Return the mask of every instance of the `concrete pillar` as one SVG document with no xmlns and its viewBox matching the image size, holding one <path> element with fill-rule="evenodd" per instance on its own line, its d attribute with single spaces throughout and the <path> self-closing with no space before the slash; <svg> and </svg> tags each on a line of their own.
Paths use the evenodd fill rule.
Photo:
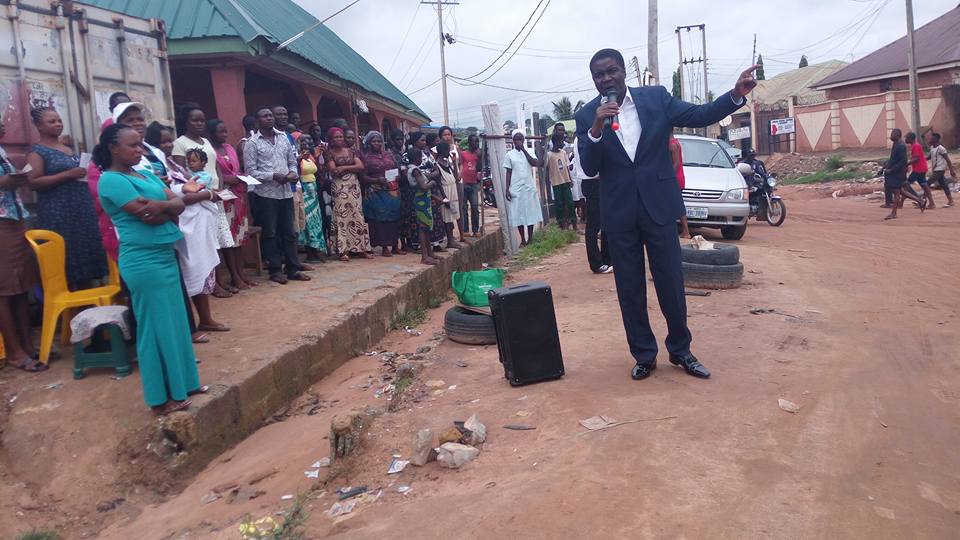
<svg viewBox="0 0 960 540">
<path fill-rule="evenodd" d="M 245 135 L 242 124 L 242 118 L 247 113 L 244 93 L 245 89 L 245 69 L 241 66 L 229 66 L 211 69 L 211 83 L 216 105 L 216 117 L 225 122 L 228 129 L 230 142 L 235 145 Z"/>
<path fill-rule="evenodd" d="M 757 121 L 758 109 L 756 101 L 754 99 L 750 117 L 751 137 L 751 148 L 755 150 L 758 154 L 764 151 L 758 148 L 759 139 L 757 131 Z"/>
<path fill-rule="evenodd" d="M 795 96 L 791 96 L 788 102 L 788 116 L 794 119 L 794 123 L 796 126 L 796 119 L 795 108 L 797 96 L 793 95 Z M 792 153 L 796 153 L 796 131 L 788 136 L 789 138 L 789 151 Z"/>
<path fill-rule="evenodd" d="M 841 144 L 840 125 L 840 104 L 836 101 L 830 102 L 831 149 L 835 150 L 840 148 Z"/>
<path fill-rule="evenodd" d="M 304 122 L 310 122 L 317 121 L 318 119 L 317 109 L 320 101 L 324 94 L 321 90 L 317 88 L 304 86 L 302 87 L 305 94 L 305 97 L 309 104 L 309 111 L 305 112 L 307 114 L 301 113 L 301 117 Z"/>
<path fill-rule="evenodd" d="M 893 92 L 886 92 L 884 108 L 885 112 L 885 122 L 886 130 L 884 139 L 887 148 L 892 148 L 892 143 L 886 135 L 890 133 L 893 129 L 897 127 L 896 122 L 896 112 L 897 108 L 896 99 L 896 94 Z"/>
</svg>

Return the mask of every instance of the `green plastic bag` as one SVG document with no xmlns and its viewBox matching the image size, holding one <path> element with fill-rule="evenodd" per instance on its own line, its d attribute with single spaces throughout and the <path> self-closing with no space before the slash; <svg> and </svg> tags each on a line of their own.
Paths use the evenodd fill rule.
<svg viewBox="0 0 960 540">
<path fill-rule="evenodd" d="M 504 279 L 504 270 L 497 268 L 491 268 L 479 271 L 461 272 L 453 271 L 451 278 L 451 285 L 460 302 L 465 305 L 477 307 L 489 306 L 487 294 L 489 290 L 502 287 Z"/>
</svg>

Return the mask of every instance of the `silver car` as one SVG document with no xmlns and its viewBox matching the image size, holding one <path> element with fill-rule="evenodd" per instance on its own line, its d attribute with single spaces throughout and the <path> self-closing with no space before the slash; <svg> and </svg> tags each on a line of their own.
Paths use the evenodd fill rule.
<svg viewBox="0 0 960 540">
<path fill-rule="evenodd" d="M 746 231 L 749 208 L 747 185 L 728 153 L 717 140 L 702 137 L 677 134 L 676 138 L 681 144 L 684 165 L 685 187 L 682 191 L 689 226 L 719 229 L 724 239 L 733 240 L 740 240 Z"/>
</svg>

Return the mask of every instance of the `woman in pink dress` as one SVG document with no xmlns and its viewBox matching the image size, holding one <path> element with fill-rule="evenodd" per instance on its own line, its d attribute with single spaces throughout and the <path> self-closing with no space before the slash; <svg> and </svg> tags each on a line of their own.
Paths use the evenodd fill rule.
<svg viewBox="0 0 960 540">
<path fill-rule="evenodd" d="M 228 131 L 224 122 L 218 119 L 213 119 L 207 122 L 208 137 L 217 154 L 216 164 L 222 187 L 233 193 L 237 197 L 223 202 L 235 247 L 221 250 L 222 257 L 230 275 L 231 284 L 225 288 L 231 292 L 237 292 L 257 284 L 247 279 L 243 276 L 243 264 L 241 246 L 245 243 L 248 226 L 247 185 L 236 177 L 242 172 L 236 149 L 227 142 Z"/>
</svg>

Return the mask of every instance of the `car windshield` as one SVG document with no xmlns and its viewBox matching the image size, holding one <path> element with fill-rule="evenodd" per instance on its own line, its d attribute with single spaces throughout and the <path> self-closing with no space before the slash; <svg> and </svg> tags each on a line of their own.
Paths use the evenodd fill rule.
<svg viewBox="0 0 960 540">
<path fill-rule="evenodd" d="M 684 162 L 684 166 L 695 167 L 733 168 L 734 164 L 727 153 L 721 145 L 716 141 L 693 139 L 683 139 L 677 138 L 681 144 Z"/>
</svg>

